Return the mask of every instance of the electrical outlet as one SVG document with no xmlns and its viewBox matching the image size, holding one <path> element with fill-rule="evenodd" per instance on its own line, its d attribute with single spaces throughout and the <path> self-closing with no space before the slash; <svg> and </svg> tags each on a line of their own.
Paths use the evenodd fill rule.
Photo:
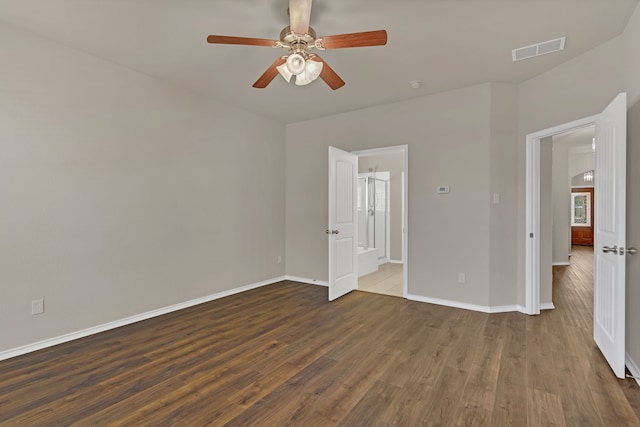
<svg viewBox="0 0 640 427">
<path fill-rule="evenodd" d="M 31 305 L 31 314 L 34 315 L 44 313 L 44 300 L 42 299 L 35 299 L 37 300 L 32 300 Z"/>
<path fill-rule="evenodd" d="M 458 275 L 458 283 L 463 284 L 464 284 L 466 280 L 466 276 L 465 273 L 459 272 Z"/>
</svg>

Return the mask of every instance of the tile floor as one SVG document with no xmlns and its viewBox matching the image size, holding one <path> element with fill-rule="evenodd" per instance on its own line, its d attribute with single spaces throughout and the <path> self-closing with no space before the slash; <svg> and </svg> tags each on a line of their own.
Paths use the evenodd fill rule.
<svg viewBox="0 0 640 427">
<path fill-rule="evenodd" d="M 403 264 L 387 263 L 386 264 L 380 265 L 378 271 L 361 277 L 359 278 L 358 289 L 362 291 L 401 297 L 403 296 Z"/>
</svg>

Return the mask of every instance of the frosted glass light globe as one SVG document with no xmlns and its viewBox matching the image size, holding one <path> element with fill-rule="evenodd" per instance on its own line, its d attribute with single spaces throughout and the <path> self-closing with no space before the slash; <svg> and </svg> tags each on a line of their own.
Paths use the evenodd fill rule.
<svg viewBox="0 0 640 427">
<path fill-rule="evenodd" d="M 301 54 L 297 53 L 292 53 L 294 54 L 289 55 L 286 61 L 287 67 L 293 75 L 298 75 L 305 71 L 306 62 L 304 58 Z"/>
</svg>

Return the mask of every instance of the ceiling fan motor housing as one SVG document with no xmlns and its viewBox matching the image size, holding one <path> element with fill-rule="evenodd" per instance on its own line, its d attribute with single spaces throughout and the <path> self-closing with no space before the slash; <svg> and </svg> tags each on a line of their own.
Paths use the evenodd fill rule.
<svg viewBox="0 0 640 427">
<path fill-rule="evenodd" d="M 280 40 L 282 47 L 286 49 L 291 53 L 298 53 L 302 55 L 306 58 L 308 58 L 308 53 L 315 47 L 316 37 L 316 33 L 310 26 L 307 33 L 302 35 L 294 33 L 288 25 L 280 32 Z"/>
</svg>

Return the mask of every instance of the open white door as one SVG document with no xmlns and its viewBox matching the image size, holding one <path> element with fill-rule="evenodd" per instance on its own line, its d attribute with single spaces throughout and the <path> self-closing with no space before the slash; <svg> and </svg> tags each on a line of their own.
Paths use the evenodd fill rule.
<svg viewBox="0 0 640 427">
<path fill-rule="evenodd" d="M 334 147 L 329 147 L 329 223 L 327 231 L 329 242 L 329 300 L 331 301 L 353 290 L 357 289 L 358 281 L 356 255 L 357 257 L 357 242 L 356 229 L 357 214 L 356 209 L 358 160 L 357 156 Z"/>
<path fill-rule="evenodd" d="M 596 204 L 594 238 L 594 339 L 606 359 L 617 377 L 625 378 L 625 292 L 626 164 L 626 122 L 627 108 L 626 93 L 620 93 L 596 120 L 596 132 L 595 173 L 594 179 Z"/>
</svg>

